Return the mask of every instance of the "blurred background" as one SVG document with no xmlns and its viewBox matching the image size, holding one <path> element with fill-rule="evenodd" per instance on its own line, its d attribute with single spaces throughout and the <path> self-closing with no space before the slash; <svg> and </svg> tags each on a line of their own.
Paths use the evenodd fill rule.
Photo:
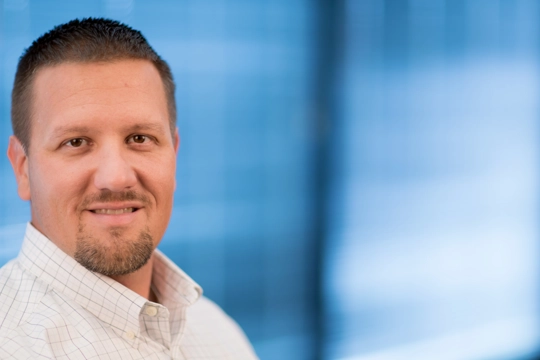
<svg viewBox="0 0 540 360">
<path fill-rule="evenodd" d="M 540 348 L 539 233 L 539 57 L 540 3 L 534 0 L 177 0 L 95 0 L 72 1 L 0 0 L 0 129 L 0 149 L 6 149 L 10 126 L 10 95 L 18 57 L 33 40 L 56 25 L 78 17 L 100 16 L 120 20 L 142 31 L 156 51 L 171 65 L 177 85 L 178 121 L 181 136 L 174 210 L 169 230 L 159 247 L 203 287 L 206 294 L 241 324 L 262 360 L 340 360 L 455 359 L 488 360 L 535 359 Z M 17 256 L 30 206 L 18 199 L 11 169 L 6 157 L 0 159 L 0 265 Z"/>
</svg>

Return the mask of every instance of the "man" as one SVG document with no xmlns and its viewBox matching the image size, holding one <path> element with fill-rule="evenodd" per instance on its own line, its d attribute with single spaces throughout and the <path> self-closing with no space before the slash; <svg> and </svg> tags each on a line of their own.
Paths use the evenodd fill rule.
<svg viewBox="0 0 540 360">
<path fill-rule="evenodd" d="M 19 197 L 31 203 L 31 217 L 19 257 L 0 269 L 0 358 L 123 359 L 256 359 L 254 351 L 238 326 L 214 304 L 202 296 L 201 288 L 156 249 L 166 229 L 172 210 L 175 185 L 175 163 L 179 142 L 172 75 L 168 66 L 154 51 L 139 32 L 117 22 L 103 19 L 83 19 L 61 25 L 42 36 L 27 49 L 19 61 L 12 97 L 12 121 L 14 133 L 9 142 L 8 155 L 17 180 Z"/>
</svg>

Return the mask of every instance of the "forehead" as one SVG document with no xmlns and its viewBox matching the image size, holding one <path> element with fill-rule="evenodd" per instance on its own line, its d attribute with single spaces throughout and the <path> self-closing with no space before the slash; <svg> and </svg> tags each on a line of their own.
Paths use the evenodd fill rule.
<svg viewBox="0 0 540 360">
<path fill-rule="evenodd" d="M 45 131 L 47 128 L 69 124 L 78 125 L 88 125 L 95 124 L 100 126 L 106 123 L 113 126 L 122 122 L 137 121 L 143 120 L 168 123 L 168 115 L 166 99 L 163 85 L 157 70 L 151 62 L 144 60 L 123 60 L 114 62 L 100 63 L 65 63 L 40 69 L 35 77 L 32 89 L 32 102 L 33 134 L 38 127 Z"/>
</svg>

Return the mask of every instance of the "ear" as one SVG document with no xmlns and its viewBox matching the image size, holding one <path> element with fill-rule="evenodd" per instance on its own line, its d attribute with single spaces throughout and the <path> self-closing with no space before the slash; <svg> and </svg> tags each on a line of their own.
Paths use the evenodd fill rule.
<svg viewBox="0 0 540 360">
<path fill-rule="evenodd" d="M 10 136 L 7 154 L 14 171 L 18 187 L 18 193 L 21 199 L 26 200 L 30 200 L 30 187 L 28 171 L 28 158 L 24 149 L 21 143 L 16 136 Z"/>
<path fill-rule="evenodd" d="M 175 154 L 177 157 L 178 153 L 178 152 L 180 141 L 178 129 L 178 127 L 176 127 L 173 140 L 174 142 L 174 146 Z M 175 174 L 174 181 L 174 188 L 176 191 L 176 176 Z"/>
<path fill-rule="evenodd" d="M 176 156 L 178 153 L 178 152 L 180 141 L 178 129 L 178 126 L 175 131 L 174 138 L 174 145 Z"/>
</svg>

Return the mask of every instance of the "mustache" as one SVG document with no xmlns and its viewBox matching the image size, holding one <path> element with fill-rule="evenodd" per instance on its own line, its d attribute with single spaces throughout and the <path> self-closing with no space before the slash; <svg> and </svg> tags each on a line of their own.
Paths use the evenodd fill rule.
<svg viewBox="0 0 540 360">
<path fill-rule="evenodd" d="M 104 190 L 102 191 L 85 197 L 80 206 L 81 209 L 85 209 L 91 204 L 96 202 L 103 203 L 111 202 L 134 201 L 138 201 L 145 205 L 150 205 L 150 200 L 148 196 L 140 193 L 134 190 L 128 190 L 121 192 L 113 192 L 109 190 Z"/>
</svg>

